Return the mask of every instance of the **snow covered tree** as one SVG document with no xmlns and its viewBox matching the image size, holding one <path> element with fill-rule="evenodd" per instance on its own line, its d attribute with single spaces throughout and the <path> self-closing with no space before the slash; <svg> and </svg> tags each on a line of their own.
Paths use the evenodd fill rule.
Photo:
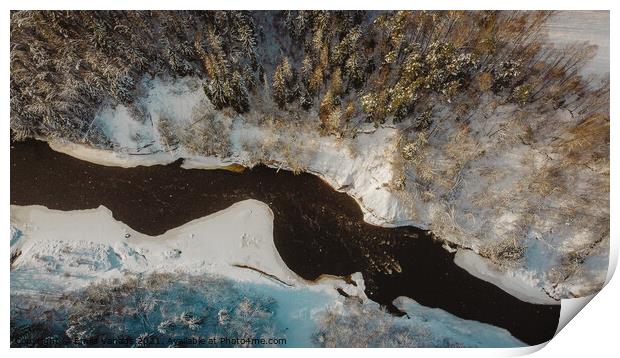
<svg viewBox="0 0 620 358">
<path fill-rule="evenodd" d="M 594 48 L 580 43 L 556 50 L 540 40 L 549 12 L 455 11 L 397 11 L 375 12 L 353 11 L 296 11 L 265 13 L 242 11 L 16 11 L 11 13 L 11 129 L 17 139 L 26 136 L 59 137 L 78 141 L 102 139 L 95 128 L 89 129 L 95 112 L 102 103 L 120 103 L 134 109 L 133 114 L 141 116 L 135 105 L 144 78 L 158 77 L 168 79 L 191 76 L 202 80 L 205 94 L 218 111 L 228 107 L 242 113 L 251 110 L 252 99 L 270 95 L 279 108 L 295 103 L 289 110 L 318 110 L 323 119 L 342 101 L 351 101 L 373 121 L 379 123 L 387 119 L 413 122 L 425 108 L 441 103 L 455 109 L 455 118 L 470 117 L 474 109 L 480 94 L 490 92 L 499 99 L 528 104 L 544 104 L 549 108 L 584 108 L 586 99 L 596 90 L 589 79 L 580 77 L 581 66 L 592 56 Z M 263 86 L 266 69 L 273 68 L 268 59 L 274 51 L 283 54 L 273 73 L 268 74 L 268 87 Z M 274 41 L 273 37 L 287 36 L 289 41 Z"/>
<path fill-rule="evenodd" d="M 320 109 L 319 114 L 321 121 L 325 121 L 329 115 L 334 109 L 336 104 L 335 103 L 334 95 L 333 94 L 331 90 L 328 90 L 323 97 L 320 103 Z"/>
<path fill-rule="evenodd" d="M 231 87 L 233 94 L 230 100 L 230 104 L 232 108 L 239 113 L 244 113 L 248 111 L 250 107 L 249 100 L 249 95 L 244 78 L 242 76 L 238 71 L 234 71 L 231 80 Z"/>
<path fill-rule="evenodd" d="M 295 87 L 293 71 L 290 65 L 288 57 L 283 57 L 281 61 L 275 69 L 273 77 L 272 92 L 273 99 L 280 108 L 284 108 L 285 104 L 291 102 L 294 97 Z"/>
</svg>

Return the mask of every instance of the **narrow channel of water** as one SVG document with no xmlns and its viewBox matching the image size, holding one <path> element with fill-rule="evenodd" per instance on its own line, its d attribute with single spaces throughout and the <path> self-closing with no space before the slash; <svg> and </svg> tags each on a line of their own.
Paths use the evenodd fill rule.
<svg viewBox="0 0 620 358">
<path fill-rule="evenodd" d="M 11 143 L 11 205 L 43 205 L 51 209 L 74 210 L 94 208 L 103 205 L 110 209 L 116 219 L 145 234 L 157 235 L 192 220 L 226 208 L 236 202 L 252 198 L 267 203 L 274 212 L 274 240 L 279 253 L 290 269 L 306 279 L 314 279 L 322 274 L 345 275 L 360 271 L 364 276 L 367 296 L 394 311 L 391 301 L 399 296 L 407 296 L 426 306 L 440 308 L 460 317 L 487 323 L 508 329 L 515 337 L 529 344 L 537 344 L 551 339 L 558 325 L 560 305 L 539 305 L 523 302 L 491 284 L 472 276 L 453 262 L 453 255 L 445 250 L 424 231 L 414 227 L 382 228 L 364 222 L 361 210 L 355 201 L 346 194 L 337 192 L 319 178 L 309 174 L 295 175 L 288 171 L 259 167 L 239 173 L 222 170 L 182 169 L 179 162 L 164 166 L 125 168 L 100 166 L 53 151 L 46 143 L 38 141 Z"/>
</svg>

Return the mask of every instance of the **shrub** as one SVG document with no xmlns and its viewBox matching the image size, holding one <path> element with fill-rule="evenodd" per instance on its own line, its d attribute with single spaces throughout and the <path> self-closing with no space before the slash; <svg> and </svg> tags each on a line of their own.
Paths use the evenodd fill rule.
<svg viewBox="0 0 620 358">
<path fill-rule="evenodd" d="M 526 248 L 520 240 L 512 239 L 506 239 L 493 243 L 487 245 L 480 250 L 481 255 L 489 259 L 498 266 L 509 266 L 518 264 L 523 258 L 525 254 Z"/>
<path fill-rule="evenodd" d="M 363 304 L 354 299 L 347 299 L 341 312 L 334 309 L 328 310 L 319 317 L 319 330 L 314 337 L 315 342 L 321 347 L 328 348 L 349 347 L 353 348 L 376 347 L 406 347 L 410 348 L 424 346 L 429 343 L 428 334 L 425 330 L 412 326 L 398 324 L 396 318 L 378 306 Z"/>
<path fill-rule="evenodd" d="M 111 280 L 91 285 L 80 291 L 60 297 L 52 302 L 33 296 L 11 296 L 11 345 L 16 347 L 29 346 L 45 346 L 45 337 L 59 337 L 64 347 L 87 346 L 144 346 L 148 347 L 183 346 L 225 347 L 234 346 L 252 346 L 261 343 L 251 342 L 220 341 L 221 336 L 233 339 L 284 337 L 283 329 L 277 326 L 273 318 L 277 309 L 275 300 L 237 286 L 233 282 L 223 278 L 186 276 L 179 274 L 153 274 L 148 276 Z M 190 341 L 191 337 L 211 338 L 214 342 L 204 345 Z M 108 342 L 103 339 L 113 337 L 117 340 Z"/>
</svg>

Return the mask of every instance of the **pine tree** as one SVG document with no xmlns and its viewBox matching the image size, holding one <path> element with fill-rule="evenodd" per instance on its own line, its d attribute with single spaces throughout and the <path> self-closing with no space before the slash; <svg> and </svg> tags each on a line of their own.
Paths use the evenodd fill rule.
<svg viewBox="0 0 620 358">
<path fill-rule="evenodd" d="M 322 122 L 325 122 L 335 107 L 335 101 L 334 96 L 331 90 L 328 90 L 323 97 L 320 104 L 319 112 L 319 116 Z"/>
<path fill-rule="evenodd" d="M 291 94 L 293 83 L 293 73 L 287 57 L 284 57 L 275 69 L 273 77 L 272 92 L 273 99 L 282 110 L 289 101 Z"/>
<path fill-rule="evenodd" d="M 234 95 L 231 99 L 231 104 L 232 108 L 239 113 L 244 113 L 248 111 L 250 107 L 249 102 L 249 94 L 244 80 L 242 75 L 238 71 L 234 71 L 231 81 L 231 85 Z"/>
</svg>

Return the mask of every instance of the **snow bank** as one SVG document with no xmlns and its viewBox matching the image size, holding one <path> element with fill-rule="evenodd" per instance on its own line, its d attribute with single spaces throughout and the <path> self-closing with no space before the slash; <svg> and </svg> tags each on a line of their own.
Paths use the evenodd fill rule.
<svg viewBox="0 0 620 358">
<path fill-rule="evenodd" d="M 273 214 L 266 204 L 255 200 L 245 200 L 214 214 L 190 222 L 158 236 L 144 235 L 114 219 L 110 211 L 102 206 L 96 209 L 64 212 L 37 206 L 11 206 L 11 251 L 20 253 L 11 265 L 11 295 L 23 297 L 52 297 L 83 288 L 104 279 L 129 277 L 136 274 L 171 272 L 184 275 L 216 274 L 234 280 L 246 291 L 273 298 L 277 304 L 276 322 L 278 327 L 286 327 L 287 346 L 308 347 L 316 345 L 315 334 L 322 328 L 321 313 L 334 311 L 349 315 L 344 308 L 349 300 L 374 307 L 383 321 L 393 321 L 412 335 L 423 330 L 424 345 L 441 345 L 447 341 L 466 346 L 514 347 L 524 345 L 503 329 L 477 322 L 464 320 L 437 309 L 429 309 L 402 297 L 396 301 L 409 314 L 409 318 L 392 316 L 382 310 L 365 296 L 363 277 L 358 273 L 352 275 L 353 285 L 333 276 L 323 276 L 315 282 L 305 281 L 287 268 L 273 244 L 272 230 Z M 350 298 L 338 294 L 335 288 L 341 288 Z"/>
<path fill-rule="evenodd" d="M 502 271 L 498 269 L 488 260 L 470 250 L 458 249 L 455 256 L 454 261 L 458 266 L 464 269 L 472 275 L 480 279 L 490 282 L 523 301 L 538 304 L 560 304 L 560 302 L 553 299 L 537 288 L 539 281 L 532 273 L 525 270 L 506 270 Z"/>
<path fill-rule="evenodd" d="M 310 346 L 313 332 L 317 329 L 314 314 L 343 300 L 334 288 L 341 287 L 352 294 L 364 297 L 363 284 L 357 287 L 335 277 L 322 279 L 317 283 L 307 282 L 288 269 L 280 257 L 273 242 L 273 215 L 267 204 L 254 200 L 246 200 L 206 217 L 195 220 L 155 237 L 142 234 L 114 219 L 110 211 L 102 206 L 96 209 L 65 212 L 38 206 L 11 206 L 11 252 L 21 252 L 11 266 L 11 295 L 54 296 L 65 292 L 77 290 L 104 279 L 123 278 L 129 275 L 168 272 L 191 275 L 212 274 L 223 276 L 233 280 L 246 289 L 276 299 L 279 308 L 276 320 L 280 326 L 294 328 L 287 332 L 287 346 Z"/>
<path fill-rule="evenodd" d="M 469 348 L 478 347 L 524 347 L 524 343 L 513 337 L 505 330 L 483 323 L 461 319 L 440 309 L 433 309 L 420 305 L 415 301 L 405 297 L 399 297 L 393 303 L 406 314 L 400 317 L 388 315 L 375 303 L 371 301 L 362 302 L 354 300 L 346 300 L 343 305 L 336 306 L 318 314 L 319 325 L 320 331 L 316 334 L 317 340 L 321 347 L 331 348 L 342 347 L 379 347 L 383 348 L 400 347 L 413 347 L 417 348 L 436 347 L 465 347 Z"/>
<path fill-rule="evenodd" d="M 462 344 L 467 347 L 483 347 L 488 348 L 511 347 L 520 347 L 525 345 L 522 342 L 511 336 L 505 329 L 498 329 L 493 326 L 475 321 L 466 321 L 440 309 L 426 307 L 407 297 L 399 297 L 394 302 L 395 306 L 408 315 L 403 317 L 412 322 L 407 323 L 423 327 L 432 335 L 437 336 L 442 335 Z M 460 320 L 462 324 L 454 324 L 455 320 Z"/>
<path fill-rule="evenodd" d="M 179 270 L 192 274 L 213 273 L 234 277 L 239 280 L 255 281 L 259 277 L 264 280 L 289 286 L 301 284 L 305 281 L 288 269 L 277 252 L 272 237 L 273 214 L 267 205 L 255 200 L 247 200 L 235 204 L 227 209 L 191 222 L 155 237 L 142 234 L 114 219 L 110 211 L 102 206 L 96 209 L 67 212 L 51 210 L 41 206 L 11 206 L 11 221 L 13 226 L 21 229 L 21 236 L 12 246 L 12 250 L 21 251 L 21 255 L 14 261 L 15 274 L 26 274 L 32 269 L 46 275 L 52 280 L 70 276 L 66 281 L 76 288 L 100 277 L 122 276 L 126 272 L 138 273 L 153 272 L 173 272 Z M 21 287 L 12 287 L 17 293 Z M 17 283 L 23 280 L 11 280 Z"/>
</svg>

